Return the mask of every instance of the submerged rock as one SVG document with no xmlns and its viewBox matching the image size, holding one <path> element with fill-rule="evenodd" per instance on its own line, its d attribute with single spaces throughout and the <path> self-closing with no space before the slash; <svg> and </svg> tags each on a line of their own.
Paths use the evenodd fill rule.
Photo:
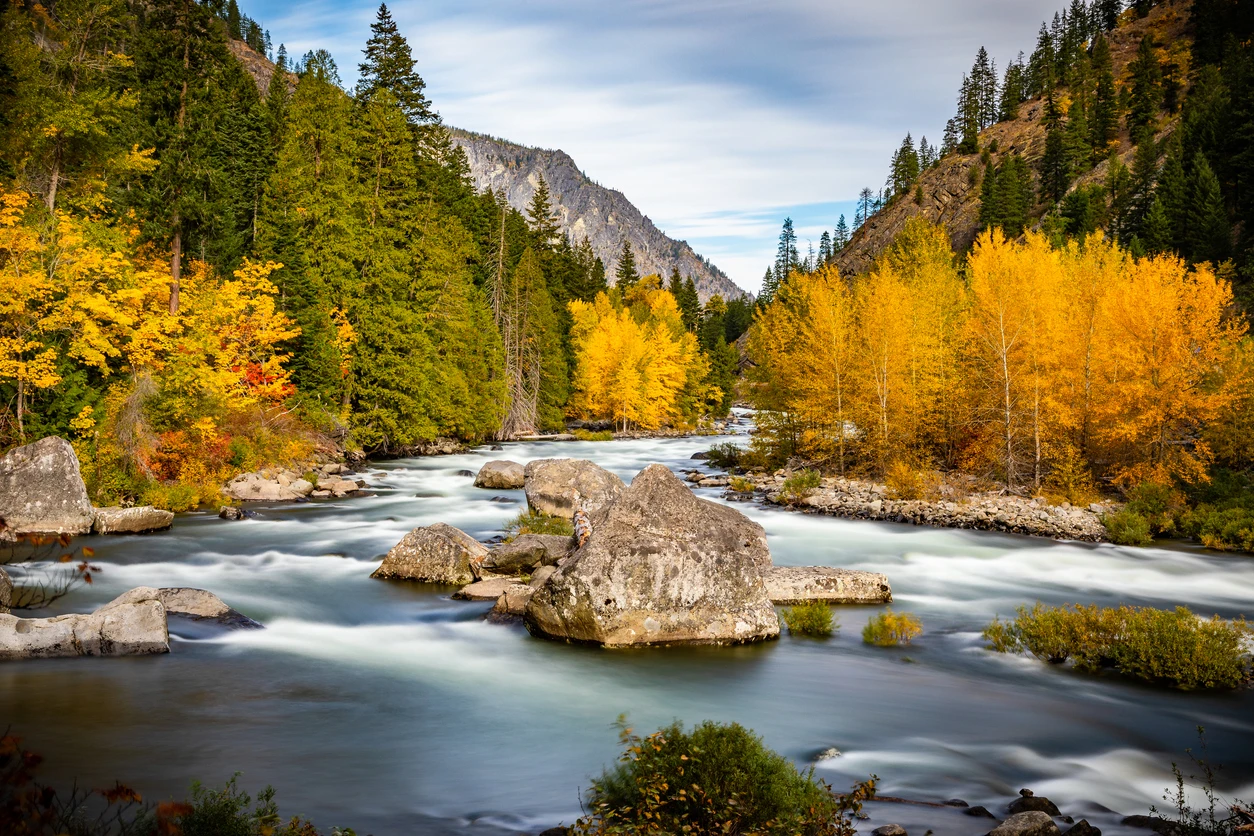
<svg viewBox="0 0 1254 836">
<path fill-rule="evenodd" d="M 15 448 L 0 459 L 0 518 L 5 524 L 0 529 L 0 539 L 12 539 L 16 534 L 88 534 L 92 527 L 94 515 L 80 471 L 76 455 L 70 443 L 60 437 L 47 437 L 36 442 Z"/>
<path fill-rule="evenodd" d="M 246 512 L 241 508 L 234 506 L 221 506 L 218 515 L 220 519 L 235 521 L 246 519 Z"/>
<path fill-rule="evenodd" d="M 372 578 L 407 580 L 435 583 L 465 585 L 476 580 L 478 565 L 488 553 L 488 548 L 460 530 L 442 523 L 417 528 L 408 533 L 397 545 L 390 550 L 379 568 L 372 573 Z"/>
<path fill-rule="evenodd" d="M 529 462 L 524 469 L 526 498 L 530 509 L 536 512 L 572 519 L 578 505 L 590 514 L 594 514 L 615 501 L 623 493 L 625 486 L 620 478 L 590 461 L 575 459 L 542 459 Z"/>
<path fill-rule="evenodd" d="M 732 509 L 697 498 L 666 466 L 655 464 L 645 468 L 615 502 L 592 516 L 592 533 L 582 547 L 569 557 L 533 596 L 525 611 L 528 630 L 544 637 L 596 643 L 613 647 L 656 644 L 741 643 L 778 637 L 779 623 L 762 579 L 762 569 L 771 562 L 763 528 Z"/>
<path fill-rule="evenodd" d="M 1057 836 L 1060 832 L 1058 827 L 1048 813 L 1037 811 L 1028 811 L 1012 815 L 990 831 L 988 836 Z"/>
<path fill-rule="evenodd" d="M 574 541 L 570 536 L 550 535 L 522 534 L 512 541 L 493 547 L 482 563 L 483 571 L 499 574 L 521 574 L 545 565 L 555 565 L 571 551 L 574 546 Z"/>
<path fill-rule="evenodd" d="M 829 567 L 794 567 L 772 566 L 764 569 L 764 580 L 770 600 L 776 605 L 793 605 L 808 601 L 818 601 L 831 604 L 872 604 L 891 603 L 893 597 L 885 574 Z"/>
<path fill-rule="evenodd" d="M 0 660 L 88 656 L 146 655 L 170 652 L 165 608 L 160 601 L 152 599 L 116 605 L 109 604 L 90 614 L 75 614 L 44 618 L 23 619 L 12 615 L 0 615 Z"/>
<path fill-rule="evenodd" d="M 217 596 L 205 590 L 193 588 L 164 588 L 138 587 L 127 592 L 100 608 L 97 613 L 110 607 L 152 600 L 161 602 L 167 614 L 189 618 L 198 621 L 211 621 L 228 627 L 258 629 L 263 625 L 231 608 Z"/>
<path fill-rule="evenodd" d="M 169 511 L 157 509 L 151 506 L 129 507 L 109 507 L 95 509 L 95 532 L 101 534 L 117 534 L 140 533 L 163 530 L 171 527 L 175 515 Z"/>
<path fill-rule="evenodd" d="M 486 463 L 481 467 L 475 478 L 474 487 L 494 489 L 518 489 L 523 487 L 525 482 L 525 472 L 522 464 L 508 460 L 494 460 Z"/>
</svg>

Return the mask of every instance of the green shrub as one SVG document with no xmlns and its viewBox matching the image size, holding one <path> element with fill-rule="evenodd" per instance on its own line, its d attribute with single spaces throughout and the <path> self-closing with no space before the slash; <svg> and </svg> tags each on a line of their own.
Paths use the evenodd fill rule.
<svg viewBox="0 0 1254 836">
<path fill-rule="evenodd" d="M 529 509 L 521 512 L 507 523 L 505 527 L 508 539 L 513 539 L 523 534 L 533 534 L 573 536 L 574 530 L 572 521 L 564 518 L 536 512 Z"/>
<path fill-rule="evenodd" d="M 923 632 L 920 620 L 912 613 L 896 613 L 889 609 L 871 618 L 861 634 L 865 643 L 883 647 L 889 647 L 901 644 L 910 644 L 912 640 Z"/>
<path fill-rule="evenodd" d="M 821 477 L 819 473 L 813 470 L 803 469 L 792 474 L 784 480 L 780 497 L 782 501 L 788 504 L 797 504 L 813 493 L 821 483 Z"/>
<path fill-rule="evenodd" d="M 736 492 L 743 493 L 752 493 L 755 489 L 755 485 L 752 480 L 741 476 L 734 476 L 730 478 L 729 485 L 730 489 Z"/>
<path fill-rule="evenodd" d="M 597 431 L 593 431 L 582 429 L 577 429 L 572 433 L 579 441 L 590 441 L 597 442 L 610 441 L 614 440 L 614 435 L 611 430 Z"/>
<path fill-rule="evenodd" d="M 831 608 L 825 603 L 820 601 L 808 601 L 782 609 L 782 616 L 791 635 L 818 637 L 826 637 L 833 634 L 834 624 Z"/>
<path fill-rule="evenodd" d="M 624 727 L 620 736 L 625 749 L 618 765 L 593 781 L 589 794 L 591 813 L 575 825 L 572 832 L 586 834 L 753 834 L 853 836 L 855 819 L 863 801 L 874 795 L 875 777 L 838 800 L 823 781 L 814 778 L 813 769 L 801 773 L 790 761 L 768 749 L 757 735 L 737 724 L 723 725 L 706 721 L 688 732 L 677 722 L 643 739 Z"/>
<path fill-rule="evenodd" d="M 1184 606 L 1171 610 L 1125 606 L 1114 608 L 1074 605 L 1055 608 L 1038 603 L 1031 608 L 1020 607 L 1013 622 L 994 621 L 983 633 L 989 649 L 1001 652 L 1025 652 L 1054 665 L 1072 661 L 1077 669 L 1088 673 L 1109 667 L 1132 677 L 1185 689 L 1238 687 L 1251 673 L 1251 659 L 1245 643 L 1251 631 L 1244 620 L 1226 621 L 1217 616 L 1207 620 L 1199 619 Z"/>
<path fill-rule="evenodd" d="M 940 475 L 934 471 L 918 469 L 905 462 L 897 461 L 890 466 L 885 474 L 885 482 L 890 498 L 901 500 L 936 500 L 940 498 L 942 481 Z"/>
<path fill-rule="evenodd" d="M 1126 508 L 1122 510 L 1104 515 L 1103 520 L 1111 542 L 1118 545 L 1143 547 L 1152 544 L 1149 521 L 1142 515 Z"/>
<path fill-rule="evenodd" d="M 1177 523 L 1179 532 L 1201 543 L 1208 548 L 1229 551 L 1254 551 L 1254 488 L 1248 475 L 1220 469 L 1214 472 L 1210 481 L 1191 489 L 1189 499 L 1196 503 L 1195 507 L 1178 514 Z"/>
<path fill-rule="evenodd" d="M 1182 505 L 1182 496 L 1170 486 L 1152 482 L 1142 482 L 1128 491 L 1125 510 L 1139 515 L 1146 520 L 1152 533 L 1172 535 L 1175 531 L 1175 517 Z"/>
<path fill-rule="evenodd" d="M 712 446 L 708 452 L 705 460 L 711 466 L 722 469 L 732 469 L 740 466 L 741 458 L 745 451 L 733 442 L 724 442 Z"/>
</svg>

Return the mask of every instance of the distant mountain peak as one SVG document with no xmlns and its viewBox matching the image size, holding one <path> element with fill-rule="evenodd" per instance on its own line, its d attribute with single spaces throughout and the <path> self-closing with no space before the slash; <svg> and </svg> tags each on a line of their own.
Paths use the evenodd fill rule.
<svg viewBox="0 0 1254 836">
<path fill-rule="evenodd" d="M 503 191 L 510 206 L 525 212 L 542 175 L 548 185 L 561 228 L 576 241 L 587 237 L 595 254 L 604 262 L 611 283 L 624 238 L 630 241 L 640 275 L 658 273 L 666 281 L 675 267 L 685 278 L 692 275 L 702 302 L 717 294 L 729 299 L 749 295 L 712 264 L 695 252 L 687 242 L 668 237 L 621 192 L 600 185 L 585 175 L 568 153 L 558 149 L 540 149 L 465 130 L 450 129 L 452 141 L 464 149 L 476 188 Z"/>
</svg>

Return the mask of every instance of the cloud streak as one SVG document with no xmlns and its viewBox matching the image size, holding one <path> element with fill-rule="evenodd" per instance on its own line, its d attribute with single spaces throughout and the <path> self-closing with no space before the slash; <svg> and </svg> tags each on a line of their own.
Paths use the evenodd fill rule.
<svg viewBox="0 0 1254 836">
<path fill-rule="evenodd" d="M 863 185 L 878 187 L 886 178 L 888 158 L 907 130 L 938 142 L 961 78 L 979 46 L 986 45 L 1001 66 L 1032 43 L 1038 23 L 1060 8 L 1059 0 L 954 0 L 942 4 L 917 0 L 778 0 L 769 4 L 739 0 L 623 0 L 613 3 L 540 0 L 517 4 L 500 0 L 407 0 L 391 7 L 402 31 L 410 41 L 432 100 L 449 124 L 569 153 L 592 179 L 621 191 L 671 236 L 686 239 L 748 289 L 757 290 L 783 216 L 791 212 L 804 239 L 834 225 Z M 245 8 L 295 55 L 320 46 L 332 52 L 349 87 L 376 9 L 374 2 L 296 0 Z"/>
</svg>

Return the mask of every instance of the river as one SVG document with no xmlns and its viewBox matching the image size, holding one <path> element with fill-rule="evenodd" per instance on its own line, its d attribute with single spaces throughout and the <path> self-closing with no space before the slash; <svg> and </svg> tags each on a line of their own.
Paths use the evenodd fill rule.
<svg viewBox="0 0 1254 836">
<path fill-rule="evenodd" d="M 274 784 L 283 813 L 309 815 L 326 833 L 334 824 L 377 835 L 532 832 L 579 816 L 581 788 L 620 752 L 614 722 L 621 713 L 642 732 L 672 721 L 737 721 L 761 733 L 768 745 L 802 764 L 832 746 L 843 754 L 818 763 L 818 774 L 838 788 L 875 772 L 887 794 L 932 800 L 956 797 L 1000 811 L 1023 785 L 1116 834 L 1119 815 L 1146 812 L 1172 781 L 1170 767 L 1206 726 L 1211 759 L 1225 764 L 1221 788 L 1254 800 L 1254 692 L 1205 694 L 1153 689 L 1112 676 L 1093 677 L 983 650 L 978 631 L 993 617 L 1026 602 L 1186 605 L 1202 613 L 1254 615 L 1254 560 L 1186 549 L 1137 549 L 829 518 L 735 504 L 765 527 L 775 563 L 872 569 L 888 573 L 898 608 L 918 613 L 927 632 L 908 649 L 876 649 L 861 644 L 860 629 L 877 607 L 840 607 L 838 636 L 824 642 L 789 638 L 750 647 L 605 651 L 530 638 L 523 627 L 484 622 L 489 604 L 452 601 L 447 589 L 369 579 L 383 554 L 413 527 L 443 521 L 487 540 L 524 506 L 522 492 L 476 490 L 466 475 L 491 458 L 589 457 L 627 479 L 651 461 L 685 468 L 710 438 L 516 444 L 454 456 L 378 463 L 365 469 L 374 496 L 260 507 L 249 521 L 225 522 L 210 514 L 181 514 L 169 533 L 85 540 L 104 572 L 59 603 L 58 611 L 87 611 L 136 585 L 205 587 L 267 628 L 220 633 L 173 619 L 171 654 L 148 658 L 51 660 L 0 664 L 0 721 L 46 758 L 45 781 L 101 788 L 119 780 L 141 789 L 148 801 L 185 796 L 192 779 L 219 785 L 238 770 L 247 789 Z M 877 804 L 870 825 L 906 818 L 931 827 L 936 811 Z M 988 829 L 963 816 L 970 834 Z M 715 488 L 699 494 L 720 502 Z"/>
</svg>

